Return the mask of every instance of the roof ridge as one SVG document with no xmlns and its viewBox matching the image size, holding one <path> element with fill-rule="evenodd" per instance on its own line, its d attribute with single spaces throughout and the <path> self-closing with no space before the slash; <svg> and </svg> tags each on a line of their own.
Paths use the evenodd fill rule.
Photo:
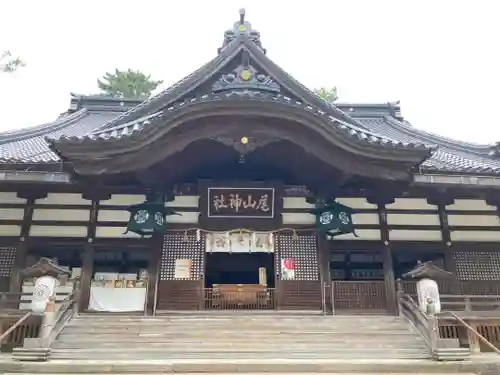
<svg viewBox="0 0 500 375">
<path fill-rule="evenodd" d="M 446 147 L 457 151 L 470 152 L 484 156 L 487 156 L 490 151 L 491 145 L 483 145 L 460 141 L 420 129 L 413 128 L 407 121 L 400 121 L 391 116 L 386 115 L 383 117 L 387 120 L 389 125 L 397 129 L 415 137 L 421 137 L 428 141 L 438 144 L 441 147 Z"/>
<path fill-rule="evenodd" d="M 28 128 L 14 131 L 9 131 L 0 133 L 0 145 L 3 144 L 19 141 L 29 138 L 44 135 L 51 132 L 60 130 L 62 128 L 72 124 L 74 121 L 79 120 L 87 115 L 88 112 L 86 108 L 80 110 L 73 113 L 62 116 L 51 122 Z"/>
<path fill-rule="evenodd" d="M 175 95 L 175 91 L 180 90 L 181 87 L 194 79 L 197 81 L 201 78 L 203 82 L 207 80 L 213 75 L 203 74 L 201 73 L 209 70 L 213 70 L 213 74 L 217 73 L 215 69 L 210 69 L 212 66 L 217 67 L 220 65 L 226 60 L 226 62 L 232 58 L 234 53 L 239 51 L 241 44 L 241 37 L 237 37 L 216 56 L 193 72 L 166 88 L 166 89 L 144 101 L 135 107 L 98 128 L 94 131 L 99 132 L 135 120 L 139 117 L 147 115 L 140 111 L 152 107 L 154 112 L 159 110 L 164 106 L 170 104 L 184 95 L 186 90 L 182 90 L 180 94 Z M 159 103 L 171 94 L 172 98 L 161 104 L 158 108 L 154 108 L 154 103 Z M 137 113 L 138 117 L 133 117 L 133 115 Z M 193 82 L 188 86 L 193 86 Z"/>
<path fill-rule="evenodd" d="M 246 38 L 242 41 L 252 54 L 257 55 L 258 58 L 264 59 L 266 63 L 283 75 L 286 79 L 282 80 L 285 82 L 285 86 L 290 92 L 294 93 L 286 83 L 286 81 L 290 81 L 310 96 L 315 99 L 312 104 L 321 109 L 327 111 L 333 111 L 333 113 L 340 116 L 340 120 L 350 123 L 360 128 L 368 131 L 368 129 L 354 118 L 338 108 L 335 104 L 328 101 L 320 97 L 320 96 L 296 79 L 266 55 L 256 44 Z M 299 98 L 303 96 L 295 94 Z"/>
</svg>

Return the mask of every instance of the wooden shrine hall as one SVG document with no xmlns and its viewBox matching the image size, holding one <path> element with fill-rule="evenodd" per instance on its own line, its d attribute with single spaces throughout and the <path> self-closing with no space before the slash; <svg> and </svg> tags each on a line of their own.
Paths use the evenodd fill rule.
<svg viewBox="0 0 500 375">
<path fill-rule="evenodd" d="M 95 96 L 72 95 L 70 108 L 52 123 L 0 134 L 0 287 L 2 292 L 31 292 L 34 281 L 22 277 L 21 270 L 36 263 L 42 257 L 51 259 L 71 273 L 70 279 L 80 278 L 82 310 L 114 312 L 226 309 L 333 310 L 337 313 L 353 314 L 370 312 L 395 313 L 397 309 L 397 280 L 419 263 L 430 261 L 451 273 L 450 279 L 440 281 L 441 292 L 448 295 L 500 295 L 500 149 L 498 145 L 477 145 L 449 139 L 416 129 L 402 117 L 399 104 L 327 103 L 267 57 L 261 38 L 243 14 L 227 33 L 215 57 L 190 75 L 145 101 Z M 403 281 L 401 285 L 410 294 L 416 293 L 413 281 Z"/>
</svg>

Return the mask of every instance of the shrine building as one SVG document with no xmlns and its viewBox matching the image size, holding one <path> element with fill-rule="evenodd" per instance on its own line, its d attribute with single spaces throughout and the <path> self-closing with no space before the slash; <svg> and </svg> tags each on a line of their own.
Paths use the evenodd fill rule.
<svg viewBox="0 0 500 375">
<path fill-rule="evenodd" d="M 500 146 L 460 142 L 414 128 L 401 114 L 399 103 L 331 103 L 322 99 L 267 57 L 264 42 L 243 14 L 225 35 L 214 58 L 170 87 L 145 101 L 72 94 L 69 109 L 50 123 L 0 134 L 0 291 L 30 291 L 34 283 L 19 272 L 44 257 L 55 260 L 81 282 L 81 308 L 86 311 L 159 313 L 173 310 L 244 309 L 334 311 L 339 314 L 396 313 L 396 281 L 420 262 L 432 261 L 453 275 L 440 283 L 441 293 L 463 295 L 500 295 Z M 414 282 L 404 282 L 407 292 L 414 293 Z"/>
</svg>

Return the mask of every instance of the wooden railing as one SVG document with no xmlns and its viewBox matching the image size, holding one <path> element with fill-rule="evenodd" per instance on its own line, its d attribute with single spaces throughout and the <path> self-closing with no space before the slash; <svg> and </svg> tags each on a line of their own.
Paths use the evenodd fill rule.
<svg viewBox="0 0 500 375">
<path fill-rule="evenodd" d="M 255 289 L 253 290 L 246 290 L 243 288 L 236 290 L 232 290 L 217 288 L 205 288 L 204 292 L 205 298 L 205 308 L 210 309 L 232 310 L 233 309 L 275 309 L 275 288 L 262 288 L 262 290 Z"/>
<path fill-rule="evenodd" d="M 0 335 L 0 345 L 6 338 L 19 327 L 32 316 L 32 312 L 27 312 L 19 319 L 12 325 Z"/>
<path fill-rule="evenodd" d="M 360 311 L 387 310 L 387 303 L 385 283 L 382 281 L 333 281 L 331 286 L 332 290 L 333 309 L 335 312 L 348 311 Z"/>
<path fill-rule="evenodd" d="M 43 332 L 42 327 L 42 316 L 32 314 L 30 311 L 18 309 L 21 303 L 28 303 L 30 299 L 22 299 L 26 296 L 31 297 L 33 293 L 24 293 L 4 292 L 0 294 L 0 342 L 2 351 L 10 351 L 15 348 L 23 346 L 25 339 L 30 339 L 39 338 Z M 72 293 L 68 294 L 58 294 L 58 299 L 65 298 L 61 301 L 55 301 L 55 317 L 50 334 L 47 331 L 45 339 L 49 346 L 55 339 L 69 319 L 78 311 L 79 291 L 79 284 L 77 280 Z"/>
<path fill-rule="evenodd" d="M 79 311 L 80 289 L 80 283 L 78 279 L 74 282 L 74 287 L 72 293 L 65 298 L 59 305 L 53 324 L 52 329 L 44 335 L 47 335 L 42 338 L 46 341 L 43 343 L 44 347 L 49 348 L 56 339 L 64 327 Z"/>
<path fill-rule="evenodd" d="M 30 302 L 32 296 L 32 292 L 0 292 L 0 313 L 18 312 L 21 310 L 20 305 L 25 304 Z M 72 293 L 58 293 L 58 299 L 64 299 Z M 22 298 L 26 296 L 28 298 Z M 59 301 L 55 303 L 60 303 Z"/>
<path fill-rule="evenodd" d="M 414 299 L 406 293 L 399 291 L 398 294 L 398 300 L 399 314 L 407 318 L 421 334 L 425 340 L 431 353 L 437 348 L 437 339 L 439 338 L 439 334 L 437 330 L 437 326 L 436 322 L 421 310 Z"/>
<path fill-rule="evenodd" d="M 482 321 L 484 324 L 484 319 L 480 317 L 461 318 L 457 313 L 450 311 L 445 311 L 434 315 L 430 315 L 423 312 L 413 298 L 402 290 L 402 288 L 398 288 L 397 295 L 399 314 L 407 318 L 422 335 L 426 341 L 430 351 L 435 358 L 439 359 L 439 357 L 458 358 L 462 356 L 463 350 L 467 350 L 467 353 L 481 351 L 480 343 L 489 350 L 500 354 L 500 349 L 487 337 L 481 331 L 481 326 L 477 323 Z M 464 301 L 470 301 L 469 296 L 451 296 L 460 300 L 451 306 L 464 311 L 465 306 Z M 451 345 L 450 340 L 455 340 L 455 346 Z M 444 294 L 444 301 L 449 297 Z M 450 319 L 454 323 L 450 327 Z M 485 296 L 477 296 L 480 299 Z M 479 308 L 485 305 L 479 304 Z M 499 315 L 496 319 L 500 320 Z M 467 308 L 471 308 L 470 304 Z"/>
<path fill-rule="evenodd" d="M 452 312 L 444 312 L 439 314 L 439 317 L 443 317 L 447 315 L 452 317 L 454 319 L 463 327 L 469 332 L 469 346 L 472 351 L 479 351 L 479 347 L 476 343 L 476 339 L 483 343 L 487 347 L 492 351 L 500 355 L 500 350 L 492 343 L 485 337 L 463 319 L 459 317 L 456 313 Z"/>
<path fill-rule="evenodd" d="M 497 311 L 500 317 L 500 295 L 458 295 L 442 294 L 440 297 L 442 309 L 446 311 L 480 312 Z"/>
<path fill-rule="evenodd" d="M 31 296 L 32 293 L 1 292 L 0 295 L 0 333 L 1 335 L 0 348 L 2 352 L 10 352 L 15 348 L 23 346 L 25 338 L 35 338 L 39 336 L 41 324 L 41 317 L 33 315 L 27 310 L 20 310 L 19 307 L 21 302 L 21 298 L 25 296 Z"/>
</svg>

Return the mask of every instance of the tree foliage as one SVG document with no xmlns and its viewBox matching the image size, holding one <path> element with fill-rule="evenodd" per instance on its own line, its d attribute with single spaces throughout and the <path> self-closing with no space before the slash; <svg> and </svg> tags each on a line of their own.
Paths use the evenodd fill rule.
<svg viewBox="0 0 500 375">
<path fill-rule="evenodd" d="M 98 87 L 102 92 L 105 95 L 122 98 L 133 99 L 143 99 L 149 97 L 152 93 L 163 81 L 156 81 L 152 79 L 150 75 L 147 75 L 139 71 L 134 71 L 130 69 L 122 71 L 116 68 L 113 73 L 107 72 L 102 78 L 97 80 Z"/>
<path fill-rule="evenodd" d="M 0 55 L 0 73 L 8 73 L 16 71 L 19 68 L 25 66 L 25 64 L 19 57 L 13 58 L 11 52 L 7 50 L 7 51 L 2 52 Z"/>
<path fill-rule="evenodd" d="M 336 87 L 330 88 L 325 87 L 321 87 L 316 89 L 315 88 L 314 92 L 323 99 L 331 103 L 335 102 L 338 98 L 337 88 Z"/>
</svg>

